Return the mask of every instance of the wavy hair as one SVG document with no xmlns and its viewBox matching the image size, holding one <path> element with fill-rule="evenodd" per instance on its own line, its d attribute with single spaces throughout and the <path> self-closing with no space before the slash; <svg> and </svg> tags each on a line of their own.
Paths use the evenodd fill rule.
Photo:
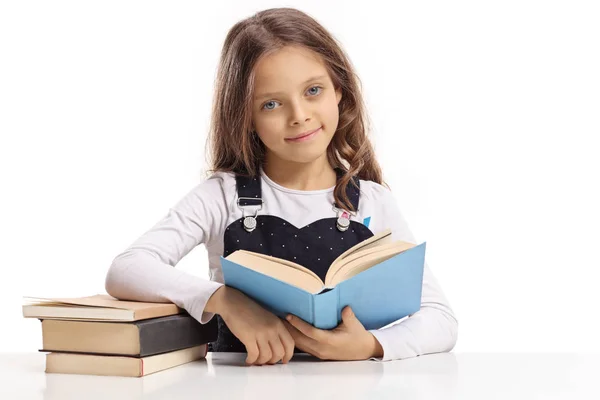
<svg viewBox="0 0 600 400">
<path fill-rule="evenodd" d="M 348 57 L 330 33 L 314 19 L 305 13 L 293 8 L 273 8 L 258 12 L 252 16 L 236 23 L 228 32 L 222 49 L 214 86 L 214 94 L 211 119 L 206 149 L 210 149 L 209 173 L 224 171 L 255 177 L 259 174 L 259 167 L 264 162 L 265 146 L 257 135 L 252 133 L 252 100 L 254 92 L 255 66 L 260 59 L 286 46 L 302 46 L 319 55 L 323 61 L 336 90 L 342 88 L 342 99 L 338 105 L 339 113 L 338 127 L 327 149 L 327 157 L 331 167 L 343 169 L 343 176 L 337 181 L 334 191 L 335 201 L 348 211 L 355 211 L 346 194 L 346 185 L 354 183 L 352 177 L 373 181 L 389 187 L 382 179 L 381 169 L 374 155 L 374 149 L 367 135 L 370 130 L 370 123 L 362 97 L 360 81 Z"/>
</svg>

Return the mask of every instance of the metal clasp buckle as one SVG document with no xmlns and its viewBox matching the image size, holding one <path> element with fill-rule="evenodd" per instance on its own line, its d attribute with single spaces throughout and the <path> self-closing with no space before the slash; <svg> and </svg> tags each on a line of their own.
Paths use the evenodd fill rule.
<svg viewBox="0 0 600 400">
<path fill-rule="evenodd" d="M 256 227 L 256 218 L 258 211 L 262 209 L 263 202 L 262 198 L 239 197 L 237 201 L 238 207 L 242 210 L 243 224 L 245 230 L 249 232 L 253 231 Z M 256 207 L 256 205 L 249 205 L 241 206 L 239 203 L 241 199 L 260 200 L 260 207 L 255 210 L 254 216 L 245 216 L 244 207 Z"/>
<path fill-rule="evenodd" d="M 350 224 L 350 218 L 345 215 L 347 214 L 352 216 L 356 216 L 357 212 L 356 211 L 352 212 L 342 209 L 336 207 L 334 202 L 333 205 L 333 210 L 336 211 L 337 215 L 336 226 L 338 230 L 343 232 L 347 230 L 349 228 Z"/>
</svg>

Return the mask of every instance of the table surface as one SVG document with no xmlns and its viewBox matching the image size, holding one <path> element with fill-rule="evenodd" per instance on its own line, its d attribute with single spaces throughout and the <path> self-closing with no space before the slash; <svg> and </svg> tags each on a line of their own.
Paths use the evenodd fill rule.
<svg viewBox="0 0 600 400">
<path fill-rule="evenodd" d="M 340 400 L 369 398 L 410 399 L 579 399 L 600 399 L 600 377 L 599 354 L 495 353 L 458 353 L 450 352 L 385 362 L 367 361 L 322 361 L 308 355 L 295 355 L 289 364 L 244 366 L 245 353 L 208 353 L 207 358 L 139 378 L 57 374 L 45 374 L 45 353 L 0 353 L 0 399 L 168 399 L 262 399 L 269 398 L 302 399 L 324 398 Z"/>
</svg>

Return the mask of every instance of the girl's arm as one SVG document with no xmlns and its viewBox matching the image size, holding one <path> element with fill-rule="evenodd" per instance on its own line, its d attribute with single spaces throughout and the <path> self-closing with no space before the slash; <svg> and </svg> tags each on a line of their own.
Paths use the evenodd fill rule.
<svg viewBox="0 0 600 400">
<path fill-rule="evenodd" d="M 227 215 L 226 207 L 219 179 L 209 179 L 198 185 L 174 206 L 168 212 L 165 216 L 114 259 L 106 275 L 105 288 L 108 294 L 119 299 L 154 302 L 171 302 L 184 309 L 193 317 L 205 325 L 214 315 L 216 301 L 205 311 L 206 304 L 214 292 L 224 284 L 190 274 L 173 267 L 198 244 L 205 243 L 218 234 L 221 224 Z"/>
<path fill-rule="evenodd" d="M 431 353 L 446 352 L 453 349 L 457 341 L 457 333 L 458 323 L 455 315 L 437 280 L 425 262 L 420 310 L 396 324 L 389 327 L 376 330 L 369 330 L 379 342 L 383 350 L 383 357 L 371 359 L 382 361 L 407 358 Z M 401 240 L 416 243 L 415 239 L 398 207 L 395 198 L 389 189 L 379 186 L 382 193 L 383 217 L 380 221 L 385 221 L 392 230 L 392 240 Z"/>
</svg>

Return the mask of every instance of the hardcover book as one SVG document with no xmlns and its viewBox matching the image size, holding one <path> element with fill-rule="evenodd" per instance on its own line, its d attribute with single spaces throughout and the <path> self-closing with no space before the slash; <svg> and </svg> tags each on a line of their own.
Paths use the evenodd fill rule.
<svg viewBox="0 0 600 400">
<path fill-rule="evenodd" d="M 25 318 L 54 319 L 70 319 L 94 321 L 134 321 L 178 314 L 185 311 L 172 303 L 158 303 L 120 300 L 106 294 L 98 294 L 91 296 L 72 298 L 47 298 L 25 297 L 27 304 L 22 304 L 22 313 Z"/>
<path fill-rule="evenodd" d="M 216 341 L 218 331 L 217 322 L 214 318 L 206 324 L 202 324 L 187 313 L 130 322 L 107 322 L 47 319 L 41 321 L 42 326 L 43 348 L 39 351 L 46 352 L 58 352 L 91 353 L 103 355 L 115 355 L 139 357 L 144 357 L 191 347 Z"/>
<path fill-rule="evenodd" d="M 51 373 L 93 375 L 135 377 L 141 377 L 198 360 L 205 358 L 207 353 L 207 344 L 196 346 L 171 352 L 144 357 L 131 357 L 108 355 L 101 355 L 66 353 L 60 352 L 46 354 L 46 364 L 45 373 Z"/>
<path fill-rule="evenodd" d="M 245 250 L 237 250 L 225 257 L 220 257 L 225 284 L 241 291 L 281 318 L 291 313 L 320 329 L 333 329 L 341 322 L 341 312 L 345 306 L 350 306 L 358 319 L 366 329 L 378 329 L 414 313 L 420 309 L 426 245 L 426 241 L 418 245 L 402 241 L 391 241 L 391 230 L 387 229 L 355 245 L 343 253 L 332 262 L 323 282 L 311 269 L 288 260 Z"/>
</svg>

